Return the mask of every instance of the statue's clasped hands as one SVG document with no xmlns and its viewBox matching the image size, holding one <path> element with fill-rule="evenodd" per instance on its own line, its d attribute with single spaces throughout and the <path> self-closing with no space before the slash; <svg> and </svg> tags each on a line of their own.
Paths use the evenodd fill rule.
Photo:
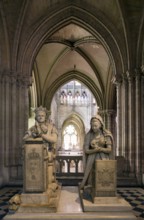
<svg viewBox="0 0 144 220">
<path fill-rule="evenodd" d="M 32 136 L 35 138 L 38 137 L 42 137 L 44 133 L 45 134 L 46 134 L 48 130 L 46 126 L 44 124 L 40 125 L 36 120 L 35 125 L 35 130 L 36 131 L 32 132 Z"/>
<path fill-rule="evenodd" d="M 35 124 L 35 128 L 32 132 L 33 139 L 34 138 L 41 137 L 42 131 L 40 127 L 38 122 L 36 120 Z"/>
<path fill-rule="evenodd" d="M 100 152 L 101 150 L 101 146 L 100 148 L 97 144 L 97 141 L 95 139 L 91 141 L 91 148 L 95 150 L 95 152 Z"/>
<path fill-rule="evenodd" d="M 42 131 L 40 127 L 38 122 L 36 120 L 35 124 L 37 131 L 38 134 L 41 135 Z"/>
</svg>

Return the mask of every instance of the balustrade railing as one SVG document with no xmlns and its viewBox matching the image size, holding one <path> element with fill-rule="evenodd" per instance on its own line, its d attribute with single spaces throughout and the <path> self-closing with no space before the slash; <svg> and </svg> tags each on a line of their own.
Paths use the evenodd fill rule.
<svg viewBox="0 0 144 220">
<path fill-rule="evenodd" d="M 73 185 L 77 185 L 80 180 L 82 179 L 83 175 L 83 156 L 81 155 L 72 156 L 70 155 L 57 155 L 56 160 L 56 176 L 59 181 L 62 182 L 63 185 L 69 185 L 69 184 Z"/>
</svg>

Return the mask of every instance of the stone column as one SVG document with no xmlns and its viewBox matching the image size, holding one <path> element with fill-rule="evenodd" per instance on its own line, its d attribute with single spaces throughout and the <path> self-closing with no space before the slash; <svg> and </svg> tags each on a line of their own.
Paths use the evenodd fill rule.
<svg viewBox="0 0 144 220">
<path fill-rule="evenodd" d="M 10 82 L 9 86 L 11 91 L 11 144 L 10 149 L 11 155 L 10 159 L 9 164 L 14 167 L 16 165 L 16 161 L 17 157 L 16 159 L 17 142 L 19 134 L 16 132 L 18 127 L 18 123 L 17 123 L 19 115 L 18 115 L 17 111 L 19 107 L 20 106 L 17 106 L 18 101 L 17 84 L 16 86 L 17 80 L 16 76 L 12 75 L 11 77 L 10 75 Z"/>
<path fill-rule="evenodd" d="M 141 170 L 142 174 L 142 182 L 144 186 L 144 148 L 142 147 L 144 144 L 144 122 L 143 124 L 144 120 L 144 104 L 142 104 L 141 107 L 141 124 L 140 128 L 141 132 L 141 157 L 142 159 L 141 166 L 142 172 Z M 141 95 L 141 103 L 144 103 L 144 88 L 143 90 L 144 86 L 144 64 L 141 68 L 141 86 L 140 84 L 141 88 L 141 92 L 142 90 Z"/>
<path fill-rule="evenodd" d="M 113 117 L 114 111 L 115 110 L 101 110 L 103 111 L 99 111 L 100 116 L 101 115 L 105 125 L 105 128 L 112 132 Z"/>
<path fill-rule="evenodd" d="M 1 75 L 0 85 L 1 89 L 0 98 L 1 113 L 0 118 L 1 142 L 1 146 L 3 158 L 2 166 L 3 168 L 3 180 L 5 183 L 10 182 L 10 179 L 18 179 L 19 173 L 19 167 L 23 168 L 22 167 L 21 160 L 21 155 L 22 139 L 24 134 L 27 129 L 28 113 L 28 93 L 29 77 L 23 78 L 19 74 L 8 71 L 6 72 L 2 72 Z"/>
<path fill-rule="evenodd" d="M 117 127 L 117 137 L 116 150 L 116 154 L 117 156 L 121 156 L 122 154 L 122 138 L 121 140 L 122 132 L 122 113 L 121 108 L 122 104 L 121 99 L 121 87 L 122 83 L 121 79 L 119 80 L 117 80 L 114 82 L 116 86 L 116 91 L 117 101 L 116 99 L 117 103 L 117 120 L 116 118 L 117 125 L 116 123 Z"/>
<path fill-rule="evenodd" d="M 0 108 L 1 112 L 0 117 L 0 135 L 1 141 L 0 145 L 1 153 L 1 165 L 0 163 L 1 171 L 1 184 L 5 184 L 9 179 L 9 167 L 8 167 L 10 159 L 9 148 L 9 147 L 11 144 L 11 140 L 10 138 L 11 134 L 10 130 L 11 112 L 11 92 L 9 87 L 10 81 L 9 74 L 6 70 L 5 72 L 1 72 L 0 77 L 0 86 L 1 90 L 0 95 Z"/>
<path fill-rule="evenodd" d="M 15 73 L 11 76 L 12 80 L 11 79 L 12 106 L 12 121 L 15 123 L 12 123 L 12 139 L 11 152 L 12 158 L 11 163 L 10 176 L 12 179 L 16 177 L 19 179 L 22 179 L 22 150 L 21 150 L 23 142 L 22 141 L 24 134 L 28 127 L 28 114 L 29 110 L 28 109 L 29 105 L 28 98 L 28 86 L 30 85 L 29 76 L 23 76 L 20 74 Z"/>
<path fill-rule="evenodd" d="M 116 124 L 115 115 L 115 111 L 113 110 L 106 110 L 106 126 L 107 124 L 106 128 L 112 132 L 112 134 L 116 133 L 114 132 L 115 128 L 115 122 Z"/>
<path fill-rule="evenodd" d="M 130 171 L 129 175 L 134 176 L 135 170 L 135 153 L 134 134 L 135 125 L 134 118 L 135 114 L 134 113 L 135 99 L 134 90 L 135 92 L 134 78 L 133 73 L 129 73 L 127 74 L 128 80 L 128 116 L 128 131 L 127 135 L 128 137 L 128 157 L 129 161 Z"/>
<path fill-rule="evenodd" d="M 105 125 L 105 128 L 109 130 L 112 134 L 114 139 L 113 154 L 114 158 L 116 155 L 116 137 L 117 139 L 116 135 L 117 135 L 115 131 L 116 129 L 116 120 L 115 116 L 116 118 L 115 111 L 113 110 L 102 110 L 104 111 L 99 111 L 99 113 L 102 117 Z"/>
<path fill-rule="evenodd" d="M 128 151 L 129 153 L 128 138 L 128 85 L 128 76 L 127 78 L 128 72 L 122 74 L 120 79 L 115 82 L 117 90 L 117 143 L 116 156 L 123 156 L 126 160 L 127 162 L 125 167 L 125 171 L 128 172 L 129 172 L 129 156 Z"/>
<path fill-rule="evenodd" d="M 141 128 L 141 124 L 143 124 L 142 117 L 141 107 L 142 109 L 143 107 L 143 103 L 141 97 L 141 93 L 143 90 L 144 86 L 142 78 L 142 74 L 141 74 L 140 70 L 135 70 L 135 154 L 133 156 L 135 155 L 135 164 L 136 174 L 139 182 L 141 182 L 142 174 L 142 148 L 141 136 L 142 138 L 141 132 L 142 132 Z"/>
<path fill-rule="evenodd" d="M 21 155 L 21 147 L 23 136 L 28 127 L 29 109 L 29 103 L 28 90 L 31 83 L 31 78 L 28 76 L 23 76 L 19 75 L 18 78 L 17 86 L 18 90 L 18 103 L 19 101 L 18 115 L 20 115 L 22 116 L 18 118 L 18 128 L 19 132 L 18 141 L 19 144 L 17 150 L 17 158 L 16 158 L 20 165 L 21 165 L 21 159 L 20 159 L 19 155 Z M 18 175 L 21 176 L 22 172 L 21 168 L 23 168 L 20 166 L 18 170 Z"/>
<path fill-rule="evenodd" d="M 143 153 L 144 133 L 143 134 L 144 127 L 143 123 L 144 117 L 144 94 L 143 96 L 144 80 L 143 78 L 144 74 L 144 67 L 142 71 L 139 69 L 129 72 L 128 71 L 121 76 L 123 76 L 123 80 L 119 82 L 119 81 L 115 83 L 117 87 L 117 151 L 116 151 L 118 156 L 124 156 L 126 160 L 126 164 L 125 171 L 127 172 L 127 176 L 133 177 L 137 176 L 138 182 L 141 183 L 142 181 L 142 175 L 144 170 L 143 165 L 144 167 L 143 157 Z"/>
<path fill-rule="evenodd" d="M 122 134 L 120 138 L 122 139 L 122 143 L 121 141 L 122 147 L 122 156 L 124 156 L 128 162 L 128 134 L 127 136 L 128 130 L 128 86 L 127 73 L 125 73 L 123 74 L 122 89 L 122 95 L 121 99 L 122 104 L 121 109 L 122 115 L 121 122 L 122 120 L 122 125 L 121 130 L 122 128 Z M 127 163 L 127 171 L 129 170 L 128 165 Z"/>
<path fill-rule="evenodd" d="M 105 125 L 105 128 L 109 130 L 114 136 L 115 132 L 116 122 L 116 117 L 115 110 L 110 109 L 106 109 L 108 110 L 99 111 L 99 113 L 102 117 Z"/>
<path fill-rule="evenodd" d="M 106 113 L 106 122 L 107 126 L 106 126 L 108 130 L 110 130 L 112 133 L 112 111 L 110 110 L 109 109 Z"/>
</svg>

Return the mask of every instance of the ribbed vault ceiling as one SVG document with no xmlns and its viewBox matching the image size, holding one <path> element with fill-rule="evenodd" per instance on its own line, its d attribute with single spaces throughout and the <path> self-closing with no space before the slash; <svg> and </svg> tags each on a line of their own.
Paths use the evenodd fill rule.
<svg viewBox="0 0 144 220">
<path fill-rule="evenodd" d="M 40 50 L 36 58 L 36 64 L 39 76 L 40 74 L 39 81 L 39 87 L 43 96 L 46 92 L 48 87 L 52 84 L 59 80 L 59 77 L 63 77 L 67 74 L 71 74 L 80 72 L 87 76 L 87 80 L 89 81 L 91 80 L 95 82 L 95 86 L 100 93 L 103 94 L 105 93 L 105 89 L 107 87 L 107 83 L 109 79 L 109 74 L 111 75 L 110 69 L 111 64 L 108 55 L 106 51 L 100 42 L 90 33 L 83 28 L 74 24 L 70 24 L 57 31 L 51 36 L 47 40 Z"/>
<path fill-rule="evenodd" d="M 135 68 L 139 68 L 143 65 L 144 49 L 143 43 L 144 35 L 144 0 L 29 0 L 0 0 L 0 27 L 1 71 L 20 74 L 29 78 L 34 72 L 36 83 L 38 105 L 48 103 L 48 107 L 56 90 L 61 86 L 60 82 L 63 84 L 73 79 L 79 80 L 87 86 L 92 92 L 99 103 L 97 104 L 103 109 L 115 108 L 115 87 L 111 81 L 114 76 L 119 80 L 123 74 L 128 71 L 133 72 Z"/>
</svg>

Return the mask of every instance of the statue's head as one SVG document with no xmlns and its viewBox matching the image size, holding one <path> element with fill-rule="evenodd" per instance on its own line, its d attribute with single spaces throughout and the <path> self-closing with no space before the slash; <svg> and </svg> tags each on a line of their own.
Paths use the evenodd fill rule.
<svg viewBox="0 0 144 220">
<path fill-rule="evenodd" d="M 93 125 L 97 123 L 100 124 L 97 126 L 101 129 L 105 128 L 104 127 L 104 123 L 103 120 L 101 116 L 97 114 L 97 115 L 92 117 L 90 122 L 91 128 L 92 130 Z"/>
<path fill-rule="evenodd" d="M 46 121 L 48 116 L 48 113 L 47 109 L 41 106 L 39 107 L 37 107 L 34 112 L 35 112 L 35 119 L 40 123 L 42 123 Z"/>
</svg>

